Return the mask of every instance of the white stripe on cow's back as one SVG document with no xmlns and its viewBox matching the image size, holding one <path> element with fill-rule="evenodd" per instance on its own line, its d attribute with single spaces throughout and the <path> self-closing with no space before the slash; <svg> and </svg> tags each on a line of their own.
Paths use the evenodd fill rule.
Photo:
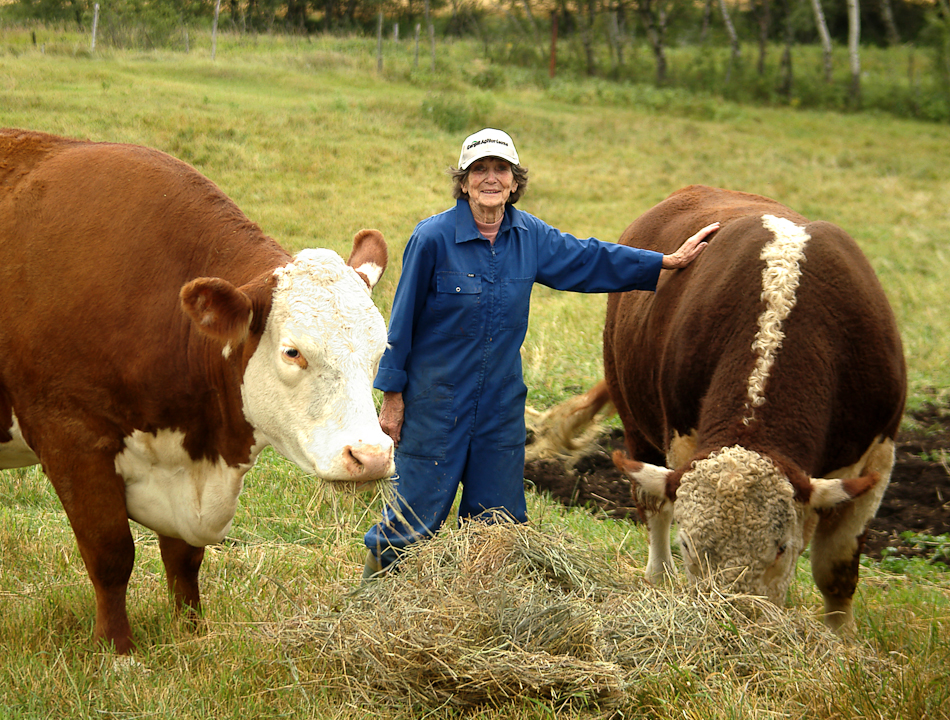
<svg viewBox="0 0 950 720">
<path fill-rule="evenodd" d="M 762 219 L 765 228 L 772 232 L 774 238 L 763 246 L 760 257 L 766 264 L 762 272 L 762 286 L 761 297 L 766 307 L 757 319 L 758 328 L 751 348 L 756 356 L 755 366 L 748 380 L 746 409 L 744 423 L 748 425 L 754 418 L 755 409 L 765 404 L 765 389 L 771 369 L 785 336 L 783 325 L 797 301 L 797 294 L 801 273 L 800 263 L 805 254 L 805 247 L 810 238 L 803 228 L 787 219 L 765 214 Z"/>
</svg>

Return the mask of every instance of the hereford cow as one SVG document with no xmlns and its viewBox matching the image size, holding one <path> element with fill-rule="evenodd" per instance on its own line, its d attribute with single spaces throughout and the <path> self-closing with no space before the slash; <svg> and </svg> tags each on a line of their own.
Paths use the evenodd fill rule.
<svg viewBox="0 0 950 720">
<path fill-rule="evenodd" d="M 175 606 L 193 615 L 199 610 L 198 573 L 205 545 L 221 541 L 230 528 L 244 477 L 264 447 L 271 445 L 301 468 L 338 486 L 360 485 L 391 475 L 393 443 L 379 428 L 370 388 L 386 341 L 386 326 L 368 293 L 386 268 L 386 243 L 377 231 L 358 232 L 348 264 L 329 250 L 304 250 L 293 258 L 249 220 L 213 183 L 189 166 L 162 153 L 137 146 L 76 141 L 23 130 L 0 130 L 0 469 L 41 464 L 65 508 L 97 597 L 95 636 L 125 654 L 133 645 L 126 609 L 126 589 L 135 557 L 129 518 L 156 531 Z"/>
<path fill-rule="evenodd" d="M 620 242 L 668 253 L 699 229 L 717 220 L 722 226 L 698 260 L 685 270 L 663 272 L 656 293 L 611 294 L 603 337 L 606 387 L 624 425 L 627 453 L 616 451 L 614 461 L 635 483 L 636 502 L 649 527 L 648 577 L 655 579 L 673 571 L 669 526 L 675 518 L 683 561 L 689 578 L 712 578 L 739 591 L 762 595 L 782 605 L 800 553 L 811 542 L 812 574 L 824 598 L 826 624 L 841 631 L 853 624 L 851 607 L 866 524 L 873 517 L 885 491 L 894 461 L 894 440 L 905 401 L 905 365 L 895 319 L 876 276 L 855 242 L 842 230 L 826 222 L 813 222 L 768 198 L 694 185 L 675 193 L 627 227 Z"/>
</svg>

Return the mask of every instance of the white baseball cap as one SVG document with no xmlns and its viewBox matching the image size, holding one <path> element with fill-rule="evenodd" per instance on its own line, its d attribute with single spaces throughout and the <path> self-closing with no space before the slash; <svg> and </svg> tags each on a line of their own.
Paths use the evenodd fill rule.
<svg viewBox="0 0 950 720">
<path fill-rule="evenodd" d="M 498 157 L 515 165 L 519 164 L 518 154 L 511 138 L 508 134 L 500 130 L 487 128 L 469 136 L 463 143 L 459 159 L 459 170 L 465 170 L 476 160 L 486 157 Z"/>
</svg>

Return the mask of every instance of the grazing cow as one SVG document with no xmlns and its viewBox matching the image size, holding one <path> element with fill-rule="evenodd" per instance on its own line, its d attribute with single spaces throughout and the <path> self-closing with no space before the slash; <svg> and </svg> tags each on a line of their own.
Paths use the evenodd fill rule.
<svg viewBox="0 0 950 720">
<path fill-rule="evenodd" d="M 0 469 L 41 464 L 64 506 L 97 596 L 95 636 L 124 654 L 134 647 L 126 611 L 126 590 L 135 557 L 129 518 L 157 532 L 169 588 L 179 609 L 195 616 L 199 608 L 198 573 L 205 545 L 221 541 L 230 528 L 245 475 L 268 444 L 303 469 L 339 487 L 353 487 L 391 476 L 393 443 L 379 428 L 370 387 L 386 341 L 386 327 L 368 293 L 385 269 L 387 252 L 384 238 L 374 229 L 358 232 L 348 264 L 330 250 L 305 250 L 293 257 L 265 235 L 212 182 L 187 165 L 155 150 L 129 145 L 76 141 L 34 132 L 0 129 Z"/>
<path fill-rule="evenodd" d="M 609 299 L 603 339 L 606 387 L 624 425 L 627 453 L 616 451 L 613 462 L 633 480 L 637 504 L 649 528 L 648 578 L 674 572 L 669 529 L 674 518 L 688 578 L 703 578 L 783 604 L 797 559 L 810 540 L 813 577 L 824 598 L 826 624 L 840 632 L 853 624 L 851 607 L 866 524 L 876 514 L 894 463 L 894 439 L 903 411 L 906 388 L 905 365 L 896 322 L 879 281 L 856 243 L 842 230 L 826 222 L 813 222 L 772 200 L 749 194 L 693 185 L 675 193 L 628 226 L 620 242 L 668 253 L 694 232 L 715 220 L 722 224 L 706 251 L 686 270 L 664 271 L 655 293 L 613 294 Z M 588 393 L 599 404 L 607 400 L 602 385 Z"/>
</svg>

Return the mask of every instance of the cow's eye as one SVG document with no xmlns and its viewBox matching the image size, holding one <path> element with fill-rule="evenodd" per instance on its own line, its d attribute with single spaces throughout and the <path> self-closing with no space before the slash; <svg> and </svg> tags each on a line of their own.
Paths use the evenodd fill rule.
<svg viewBox="0 0 950 720">
<path fill-rule="evenodd" d="M 290 346 L 286 346 L 282 348 L 282 358 L 285 362 L 296 365 L 303 369 L 305 369 L 308 365 L 306 359 L 303 355 L 297 348 Z"/>
</svg>

